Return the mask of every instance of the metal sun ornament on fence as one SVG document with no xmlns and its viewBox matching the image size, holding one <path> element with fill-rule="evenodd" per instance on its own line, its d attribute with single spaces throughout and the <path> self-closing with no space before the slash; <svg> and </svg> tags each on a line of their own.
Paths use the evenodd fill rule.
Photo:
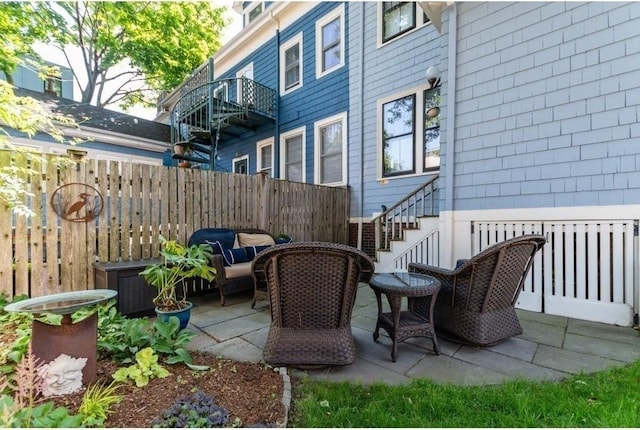
<svg viewBox="0 0 640 430">
<path fill-rule="evenodd" d="M 102 197 L 99 191 L 90 185 L 81 183 L 71 183 L 60 186 L 54 193 L 51 198 L 51 206 L 58 216 L 70 222 L 88 222 L 94 220 L 102 211 L 104 206 Z"/>
</svg>

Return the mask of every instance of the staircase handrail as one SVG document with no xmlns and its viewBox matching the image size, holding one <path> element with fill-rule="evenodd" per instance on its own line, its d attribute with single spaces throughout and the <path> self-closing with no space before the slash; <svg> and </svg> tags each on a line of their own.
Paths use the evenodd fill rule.
<svg viewBox="0 0 640 430">
<path fill-rule="evenodd" d="M 374 218 L 371 222 L 375 224 L 376 240 L 376 250 L 385 250 L 389 249 L 391 240 L 402 237 L 403 231 L 409 228 L 416 228 L 418 216 L 435 216 L 434 193 L 437 188 L 438 174 L 428 181 L 410 192 L 393 205 Z M 429 211 L 425 211 L 425 201 L 426 197 L 430 197 L 430 204 Z M 422 211 L 418 213 L 417 204 L 422 201 Z M 413 220 L 409 212 L 413 207 Z"/>
</svg>

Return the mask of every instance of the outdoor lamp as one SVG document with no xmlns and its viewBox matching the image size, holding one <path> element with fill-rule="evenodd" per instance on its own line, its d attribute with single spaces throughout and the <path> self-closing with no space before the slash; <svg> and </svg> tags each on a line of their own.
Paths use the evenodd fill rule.
<svg viewBox="0 0 640 430">
<path fill-rule="evenodd" d="M 426 74 L 426 78 L 430 85 L 430 89 L 434 88 L 436 86 L 440 83 L 440 71 L 438 67 L 436 66 L 431 66 L 427 69 Z"/>
</svg>

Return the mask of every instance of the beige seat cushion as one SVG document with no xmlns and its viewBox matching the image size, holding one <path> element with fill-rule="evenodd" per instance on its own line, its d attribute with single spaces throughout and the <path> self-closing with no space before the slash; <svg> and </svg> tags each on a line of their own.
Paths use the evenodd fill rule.
<svg viewBox="0 0 640 430">
<path fill-rule="evenodd" d="M 252 267 L 251 269 L 252 262 L 246 262 L 242 263 L 237 263 L 230 266 L 224 266 L 225 274 L 226 278 L 236 278 L 240 277 L 251 276 L 252 272 Z"/>
<path fill-rule="evenodd" d="M 237 236 L 240 247 L 255 246 L 270 246 L 275 245 L 275 241 L 269 234 L 249 233 L 238 233 Z"/>
</svg>

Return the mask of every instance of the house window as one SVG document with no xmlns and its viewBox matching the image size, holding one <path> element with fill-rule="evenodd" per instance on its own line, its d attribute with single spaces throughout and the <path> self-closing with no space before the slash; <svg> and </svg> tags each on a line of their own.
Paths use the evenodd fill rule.
<svg viewBox="0 0 640 430">
<path fill-rule="evenodd" d="M 383 2 L 382 6 L 383 10 L 383 43 L 406 32 L 416 27 L 416 19 L 415 2 Z"/>
<path fill-rule="evenodd" d="M 344 6 L 342 5 L 328 14 L 316 23 L 316 74 L 318 78 L 344 65 Z"/>
<path fill-rule="evenodd" d="M 282 135 L 281 140 L 281 144 L 283 153 L 282 160 L 282 166 L 281 171 L 283 175 L 283 179 L 300 182 L 305 182 L 304 162 L 305 158 L 305 150 L 304 146 L 305 136 L 304 128 L 301 128 Z"/>
<path fill-rule="evenodd" d="M 345 113 L 316 122 L 314 134 L 315 138 L 315 182 L 318 184 L 331 185 L 342 185 L 346 184 L 346 127 L 346 113 Z"/>
<path fill-rule="evenodd" d="M 233 173 L 244 174 L 248 174 L 248 155 L 242 155 L 244 156 L 237 157 L 232 159 L 233 171 Z"/>
<path fill-rule="evenodd" d="M 415 117 L 414 112 L 415 96 L 414 94 L 385 103 L 382 108 L 382 176 L 391 176 L 415 172 L 414 164 L 415 152 Z"/>
<path fill-rule="evenodd" d="M 214 98 L 226 101 L 230 100 L 229 99 L 228 94 L 229 86 L 228 82 L 222 82 L 217 85 L 214 89 Z"/>
<path fill-rule="evenodd" d="M 282 74 L 280 78 L 281 86 L 281 93 L 284 94 L 302 86 L 302 62 L 303 58 L 302 53 L 302 32 L 282 46 L 280 55 L 281 65 L 280 69 Z"/>
<path fill-rule="evenodd" d="M 379 145 L 379 165 L 378 178 L 405 176 L 438 170 L 440 166 L 440 107 L 441 103 L 440 86 L 432 89 L 422 89 L 398 94 L 378 101 L 378 111 L 381 119 L 378 131 Z"/>
<path fill-rule="evenodd" d="M 427 16 L 417 4 L 416 2 L 380 2 L 378 8 L 378 20 L 379 24 L 378 33 L 378 45 L 380 46 L 388 42 L 412 31 L 430 22 Z"/>
<path fill-rule="evenodd" d="M 56 77 L 48 76 L 45 80 L 43 90 L 45 94 L 61 97 L 62 93 L 62 87 L 61 80 Z"/>
<path fill-rule="evenodd" d="M 246 21 L 247 19 L 246 25 L 254 21 L 257 17 L 261 15 L 264 9 L 264 5 L 263 2 L 259 2 L 256 6 L 249 10 L 247 14 L 246 15 Z"/>
<path fill-rule="evenodd" d="M 267 172 L 268 176 L 273 177 L 274 152 L 273 151 L 273 139 L 271 138 L 261 141 L 259 141 L 256 146 L 257 160 L 257 170 L 258 172 L 262 171 Z"/>
<path fill-rule="evenodd" d="M 436 169 L 440 167 L 440 108 L 441 102 L 440 91 L 440 87 L 435 88 L 424 91 L 424 162 L 423 167 L 424 171 Z"/>
</svg>

